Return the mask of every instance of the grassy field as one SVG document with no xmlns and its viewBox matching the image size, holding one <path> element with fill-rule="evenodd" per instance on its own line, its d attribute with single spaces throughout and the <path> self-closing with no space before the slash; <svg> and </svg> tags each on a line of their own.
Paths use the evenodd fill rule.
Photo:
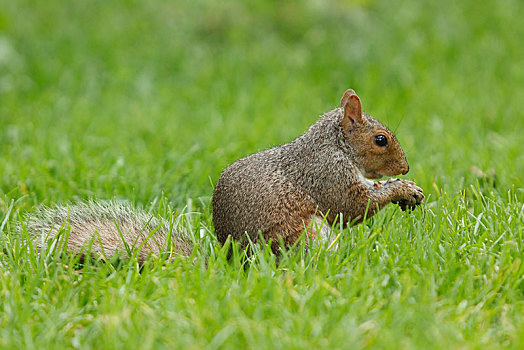
<svg viewBox="0 0 524 350">
<path fill-rule="evenodd" d="M 58 1 L 0 0 L 0 247 L 0 348 L 212 348 L 404 348 L 524 348 L 524 135 L 524 3 L 518 0 L 484 1 L 287 1 Z M 391 205 L 366 223 L 342 231 L 339 250 L 331 251 L 321 245 L 287 254 L 280 261 L 261 250 L 246 269 L 237 258 L 230 262 L 213 239 L 210 204 L 212 191 L 222 169 L 238 158 L 297 137 L 323 113 L 337 106 L 346 88 L 356 89 L 367 112 L 389 125 L 405 149 L 412 170 L 405 177 L 413 180 L 426 191 L 426 204 L 410 215 Z M 125 199 L 164 218 L 177 220 L 179 229 L 193 233 L 208 232 L 195 256 L 168 263 L 153 258 L 140 272 L 135 262 L 87 263 L 79 271 L 72 256 L 37 256 L 26 248 L 15 228 L 33 208 L 92 198 Z"/>
</svg>

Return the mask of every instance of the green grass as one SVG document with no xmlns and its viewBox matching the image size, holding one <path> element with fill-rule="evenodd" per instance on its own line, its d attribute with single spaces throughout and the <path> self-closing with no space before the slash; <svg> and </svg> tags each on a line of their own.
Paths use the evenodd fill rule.
<svg viewBox="0 0 524 350">
<path fill-rule="evenodd" d="M 524 4 L 519 0 L 477 1 L 284 1 L 49 1 L 0 0 L 0 243 L 2 247 L 0 282 L 0 346 L 6 348 L 315 348 L 524 348 L 524 151 L 524 63 L 522 14 Z M 346 88 L 354 88 L 362 99 L 365 110 L 391 127 L 405 149 L 412 171 L 407 175 L 426 191 L 427 204 L 409 216 L 392 205 L 364 224 L 342 231 L 339 250 L 329 252 L 324 245 L 290 252 L 277 263 L 269 253 L 260 250 L 246 268 L 238 257 L 227 263 L 223 249 L 213 241 L 210 202 L 213 186 L 224 166 L 245 155 L 290 140 L 304 132 L 320 114 L 335 107 Z M 91 198 L 124 198 L 170 220 L 182 215 L 180 230 L 209 232 L 194 257 L 177 259 L 169 265 L 154 258 L 140 271 L 133 261 L 108 264 L 88 262 L 79 271 L 76 258 L 57 254 L 38 257 L 27 250 L 15 229 L 25 214 L 41 204 L 52 205 Z"/>
</svg>

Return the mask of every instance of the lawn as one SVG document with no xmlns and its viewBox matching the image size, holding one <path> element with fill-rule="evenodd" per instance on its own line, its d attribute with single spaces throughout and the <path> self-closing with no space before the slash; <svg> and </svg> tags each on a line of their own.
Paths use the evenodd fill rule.
<svg viewBox="0 0 524 350">
<path fill-rule="evenodd" d="M 524 97 L 523 2 L 518 0 L 464 1 L 371 0 L 297 1 L 58 1 L 0 0 L 0 247 L 0 348 L 190 348 L 283 348 L 436 348 L 524 348 Z M 411 169 L 407 176 L 424 189 L 427 202 L 410 215 L 391 205 L 361 225 L 340 230 L 339 250 L 323 245 L 289 251 L 278 261 L 266 250 L 259 250 L 247 267 L 237 255 L 229 262 L 223 248 L 214 240 L 210 206 L 213 187 L 223 169 L 237 158 L 296 138 L 323 113 L 337 106 L 346 88 L 356 89 L 366 111 L 389 126 L 404 147 Z M 79 266 L 77 256 L 63 255 L 38 256 L 16 229 L 35 208 L 91 199 L 121 199 L 176 223 L 178 230 L 194 234 L 198 248 L 190 259 L 181 257 L 169 262 L 153 257 L 140 270 L 135 261 L 89 262 Z"/>
</svg>

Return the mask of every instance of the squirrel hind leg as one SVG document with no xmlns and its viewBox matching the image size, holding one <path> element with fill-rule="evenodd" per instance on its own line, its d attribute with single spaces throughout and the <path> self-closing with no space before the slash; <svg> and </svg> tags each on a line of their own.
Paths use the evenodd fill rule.
<svg viewBox="0 0 524 350">
<path fill-rule="evenodd" d="M 277 254 L 279 249 L 292 247 L 299 239 L 305 233 L 308 242 L 311 240 L 316 240 L 323 234 L 318 230 L 316 225 L 312 225 L 314 216 L 314 210 L 305 210 L 295 213 L 289 217 L 282 219 L 280 224 L 267 231 L 264 235 L 265 240 L 273 240 L 272 249 L 275 254 Z M 280 240 L 283 240 L 284 247 L 280 247 Z"/>
<path fill-rule="evenodd" d="M 335 240 L 336 236 L 327 220 L 322 216 L 315 214 L 309 214 L 306 219 L 293 220 L 293 224 L 289 221 L 282 225 L 266 233 L 265 238 L 273 240 L 272 249 L 275 254 L 278 254 L 278 250 L 282 248 L 279 243 L 279 237 L 282 237 L 285 248 L 290 248 L 305 234 L 306 245 L 315 244 L 322 244 L 326 243 L 330 244 Z"/>
</svg>

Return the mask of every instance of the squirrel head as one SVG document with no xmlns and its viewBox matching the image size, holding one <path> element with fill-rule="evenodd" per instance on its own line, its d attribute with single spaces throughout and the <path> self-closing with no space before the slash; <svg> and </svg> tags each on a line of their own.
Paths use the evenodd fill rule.
<svg viewBox="0 0 524 350">
<path fill-rule="evenodd" d="M 409 166 L 405 157 L 404 152 L 394 134 L 380 122 L 362 112 L 361 102 L 354 90 L 350 89 L 345 92 L 341 100 L 341 105 L 343 114 L 341 118 L 341 125 L 347 143 L 353 151 L 355 164 L 359 169 L 364 177 L 371 179 L 379 179 L 385 176 L 395 176 L 401 174 L 406 174 L 409 170 Z"/>
</svg>

